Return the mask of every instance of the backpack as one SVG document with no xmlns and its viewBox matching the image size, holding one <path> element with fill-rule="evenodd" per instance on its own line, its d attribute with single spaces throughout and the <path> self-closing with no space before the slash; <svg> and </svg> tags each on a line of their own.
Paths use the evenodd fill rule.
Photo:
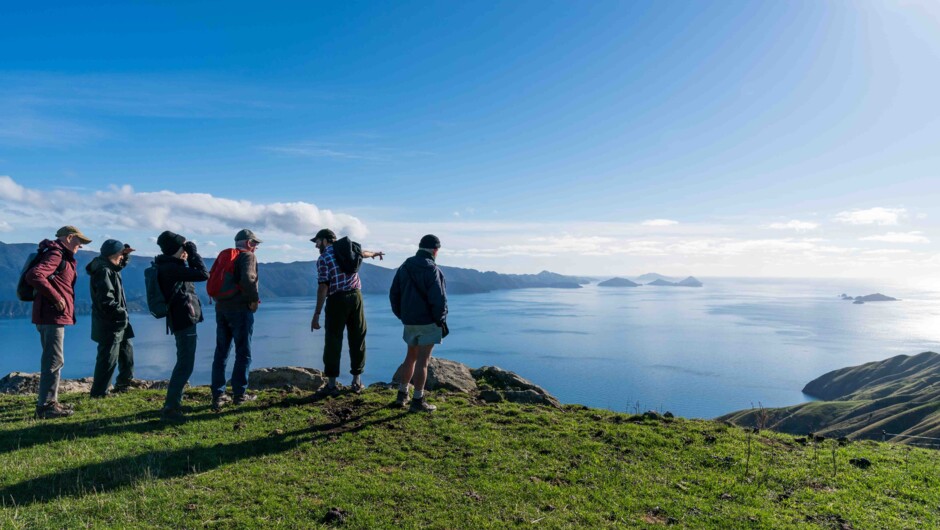
<svg viewBox="0 0 940 530">
<path fill-rule="evenodd" d="M 154 261 L 151 265 L 144 270 L 146 296 L 148 309 L 152 316 L 158 319 L 167 317 L 169 309 L 169 302 L 161 289 L 158 277 L 159 270 Z M 179 282 L 174 287 L 174 296 L 179 288 Z"/>
<path fill-rule="evenodd" d="M 343 237 L 333 243 L 334 254 L 337 264 L 342 272 L 346 274 L 353 274 L 359 271 L 362 261 L 362 249 L 360 244 L 352 241 L 347 237 Z"/>
<path fill-rule="evenodd" d="M 37 265 L 45 254 L 54 249 L 46 248 L 30 254 L 27 259 L 25 264 L 21 271 L 17 285 L 16 291 L 17 297 L 20 301 L 30 302 L 35 300 L 37 292 L 31 285 L 26 282 L 26 274 Z M 61 274 L 66 265 L 66 260 L 62 259 L 54 272 L 51 276 Z"/>
<path fill-rule="evenodd" d="M 225 249 L 219 253 L 211 268 L 208 280 L 206 286 L 207 294 L 216 301 L 229 299 L 234 297 L 242 291 L 235 274 L 235 263 L 240 254 L 249 251 L 241 249 Z"/>
</svg>

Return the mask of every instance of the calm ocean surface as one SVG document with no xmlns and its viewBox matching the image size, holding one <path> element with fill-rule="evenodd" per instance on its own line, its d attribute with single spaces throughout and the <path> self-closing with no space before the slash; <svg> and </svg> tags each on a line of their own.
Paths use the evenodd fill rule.
<svg viewBox="0 0 940 530">
<path fill-rule="evenodd" d="M 450 335 L 434 354 L 472 366 L 497 365 L 516 372 L 542 386 L 566 403 L 578 403 L 620 411 L 656 409 L 690 417 L 712 417 L 754 405 L 781 406 L 808 400 L 799 390 L 809 381 L 830 370 L 898 355 L 940 350 L 940 291 L 873 282 L 704 278 L 705 288 L 599 288 L 593 285 L 577 290 L 530 289 L 451 297 Z M 323 333 L 308 330 L 314 301 L 297 299 L 264 303 L 256 316 L 253 367 L 297 365 L 321 368 Z M 366 383 L 390 380 L 404 353 L 400 324 L 391 313 L 385 296 L 365 296 L 368 324 Z M 137 378 L 167 378 L 176 359 L 172 338 L 164 334 L 164 324 L 146 314 L 134 314 Z M 0 373 L 39 370 L 39 336 L 27 319 L 0 320 Z M 90 338 L 90 319 L 86 316 L 66 332 L 65 377 L 91 376 L 96 350 Z M 206 322 L 200 325 L 194 384 L 208 384 L 214 345 L 214 315 L 210 306 Z M 856 305 L 837 299 L 842 291 L 854 296 L 879 292 L 904 299 L 900 302 Z M 342 382 L 348 383 L 348 358 L 344 357 Z"/>
</svg>

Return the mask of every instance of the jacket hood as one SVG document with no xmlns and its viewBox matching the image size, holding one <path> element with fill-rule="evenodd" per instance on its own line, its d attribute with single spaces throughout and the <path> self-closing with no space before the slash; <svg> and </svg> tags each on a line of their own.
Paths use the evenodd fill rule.
<svg viewBox="0 0 940 530">
<path fill-rule="evenodd" d="M 121 267 L 115 265 L 106 259 L 99 256 L 93 259 L 86 267 L 86 271 L 90 276 L 102 269 L 109 268 L 115 271 L 120 271 Z"/>
<path fill-rule="evenodd" d="M 72 258 L 74 254 L 67 249 L 57 240 L 52 240 L 46 239 L 39 243 L 39 248 L 42 252 L 42 250 L 52 249 L 61 251 L 66 258 Z"/>
</svg>

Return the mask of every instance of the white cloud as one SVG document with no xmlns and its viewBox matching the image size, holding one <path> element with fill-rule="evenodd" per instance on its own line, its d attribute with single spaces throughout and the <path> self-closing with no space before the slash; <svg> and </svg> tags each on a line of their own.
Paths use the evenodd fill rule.
<svg viewBox="0 0 940 530">
<path fill-rule="evenodd" d="M 339 233 L 361 238 L 368 232 L 365 226 L 357 217 L 318 208 L 315 204 L 300 202 L 255 203 L 250 201 L 222 198 L 203 193 L 178 193 L 169 191 L 149 192 L 136 192 L 131 186 L 113 187 L 107 190 L 88 193 L 66 190 L 39 191 L 23 187 L 7 176 L 0 176 L 0 218 L 26 218 L 32 225 L 53 227 L 68 224 L 91 226 L 101 229 L 134 230 L 170 230 L 188 234 L 223 234 L 246 227 L 260 233 L 271 232 L 282 234 L 309 236 L 320 228 L 329 227 Z"/>
<path fill-rule="evenodd" d="M 917 231 L 911 232 L 891 232 L 884 234 L 871 236 L 860 238 L 861 241 L 874 241 L 892 243 L 930 243 L 929 239 L 923 235 L 923 232 Z"/>
<path fill-rule="evenodd" d="M 814 230 L 820 227 L 818 223 L 796 220 L 791 220 L 785 223 L 781 222 L 773 223 L 767 226 L 769 229 L 782 230 L 809 231 Z"/>
<path fill-rule="evenodd" d="M 671 226 L 679 224 L 679 222 L 674 220 L 666 219 L 653 219 L 651 220 L 646 220 L 641 223 L 642 226 L 655 227 L 660 227 Z"/>
<path fill-rule="evenodd" d="M 13 228 L 8 222 L 1 220 L 0 221 L 0 232 L 9 232 L 13 230 Z"/>
<path fill-rule="evenodd" d="M 902 208 L 888 208 L 877 207 L 869 209 L 846 211 L 838 213 L 835 217 L 836 221 L 844 224 L 861 225 L 873 224 L 880 225 L 897 225 L 900 219 L 907 215 L 906 209 Z"/>
</svg>

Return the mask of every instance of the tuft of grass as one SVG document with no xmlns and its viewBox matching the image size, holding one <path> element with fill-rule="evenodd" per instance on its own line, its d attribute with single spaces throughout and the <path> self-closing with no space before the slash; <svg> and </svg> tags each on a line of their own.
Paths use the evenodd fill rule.
<svg viewBox="0 0 940 530">
<path fill-rule="evenodd" d="M 78 412 L 65 420 L 34 421 L 32 397 L 0 396 L 0 528 L 138 527 L 143 528 L 494 528 L 543 526 L 549 528 L 653 528 L 671 525 L 692 528 L 934 528 L 940 526 L 940 472 L 937 452 L 867 441 L 840 446 L 833 441 L 800 443 L 788 435 L 762 431 L 750 432 L 715 421 L 652 418 L 574 406 L 557 409 L 508 403 L 482 404 L 463 394 L 433 393 L 431 398 L 440 408 L 433 414 L 412 414 L 388 407 L 395 390 L 373 390 L 314 402 L 305 394 L 276 391 L 262 392 L 258 401 L 212 413 L 207 389 L 188 390 L 189 421 L 180 425 L 161 423 L 157 410 L 162 403 L 162 392 L 139 391 L 103 400 L 66 395 Z M 862 470 L 848 461 L 870 459 L 872 467 Z"/>
</svg>

